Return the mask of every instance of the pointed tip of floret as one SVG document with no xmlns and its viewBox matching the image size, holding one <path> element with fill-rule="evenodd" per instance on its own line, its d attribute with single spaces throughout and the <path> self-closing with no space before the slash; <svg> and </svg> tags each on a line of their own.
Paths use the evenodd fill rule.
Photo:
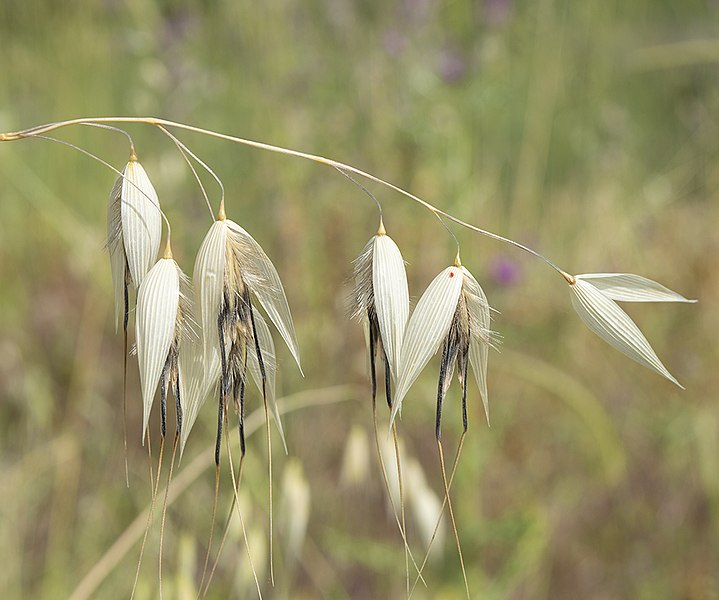
<svg viewBox="0 0 719 600">
<path fill-rule="evenodd" d="M 382 236 L 386 235 L 386 230 L 383 222 L 383 218 L 384 217 L 380 216 L 379 224 L 376 236 Z"/>
<path fill-rule="evenodd" d="M 457 252 L 454 261 L 454 266 L 458 268 L 462 268 L 462 264 L 460 254 L 460 250 L 458 247 Z"/>
</svg>

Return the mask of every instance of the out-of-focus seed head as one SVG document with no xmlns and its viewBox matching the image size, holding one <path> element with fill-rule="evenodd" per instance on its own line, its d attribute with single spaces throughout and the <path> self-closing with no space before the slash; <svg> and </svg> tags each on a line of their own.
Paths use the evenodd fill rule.
<svg viewBox="0 0 719 600">
<path fill-rule="evenodd" d="M 370 454 L 370 444 L 367 432 L 364 428 L 354 425 L 351 430 L 346 443 L 343 456 L 340 479 L 344 486 L 357 487 L 364 485 L 368 481 L 370 466 L 369 460 Z"/>
<path fill-rule="evenodd" d="M 295 459 L 288 461 L 283 474 L 281 489 L 282 495 L 279 517 L 285 548 L 285 563 L 290 569 L 301 555 L 301 551 L 305 540 L 307 528 L 309 521 L 311 505 L 311 491 L 300 462 Z"/>
<path fill-rule="evenodd" d="M 406 462 L 405 470 L 406 474 L 406 481 L 405 485 L 407 500 L 418 528 L 418 532 L 424 546 L 428 547 L 432 543 L 432 548 L 429 555 L 430 562 L 436 562 L 442 556 L 444 544 L 446 521 L 442 518 L 436 531 L 437 516 L 441 511 L 442 504 L 440 499 L 428 484 L 420 463 L 414 458 L 409 458 Z"/>
</svg>

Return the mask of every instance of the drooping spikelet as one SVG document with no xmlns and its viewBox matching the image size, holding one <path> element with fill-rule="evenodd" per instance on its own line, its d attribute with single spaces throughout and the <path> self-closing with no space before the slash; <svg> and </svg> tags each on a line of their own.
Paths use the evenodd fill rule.
<svg viewBox="0 0 719 600">
<path fill-rule="evenodd" d="M 463 419 L 466 430 L 466 392 L 468 365 L 472 366 L 483 402 L 486 415 L 489 420 L 486 378 L 488 351 L 492 336 L 489 328 L 490 320 L 490 310 L 485 294 L 471 273 L 456 260 L 455 265 L 446 268 L 432 281 L 420 299 L 406 329 L 400 357 L 399 376 L 391 418 L 392 422 L 401 409 L 402 401 L 430 358 L 442 348 L 442 361 L 438 388 L 436 430 L 438 439 L 440 434 L 441 405 L 456 367 L 463 392 Z"/>
<path fill-rule="evenodd" d="M 115 326 L 117 331 L 120 320 L 120 315 L 124 314 L 125 328 L 129 309 L 128 304 L 128 288 L 138 289 L 144 277 L 155 262 L 158 254 L 161 238 L 162 220 L 158 196 L 144 169 L 133 152 L 121 176 L 116 180 L 110 195 L 108 209 L 108 236 L 107 245 L 110 256 L 114 292 Z"/>
<path fill-rule="evenodd" d="M 182 369 L 178 359 L 181 346 L 188 339 L 190 332 L 190 310 L 188 294 L 189 282 L 173 258 L 168 246 L 165 257 L 159 260 L 144 278 L 138 293 L 136 324 L 137 351 L 143 402 L 143 440 L 146 433 L 154 396 L 159 382 L 161 393 L 161 429 L 164 437 L 166 424 L 166 400 L 168 390 L 173 390 L 177 401 L 177 431 L 182 431 L 181 387 Z"/>
<path fill-rule="evenodd" d="M 199 345 L 189 348 L 185 359 L 180 359 L 192 369 L 192 380 L 187 381 L 185 424 L 183 432 L 183 445 L 202 402 L 219 386 L 220 395 L 226 398 L 232 395 L 242 414 L 241 402 L 244 398 L 245 373 L 248 369 L 266 396 L 280 434 L 284 437 L 274 396 L 275 351 L 268 327 L 254 307 L 254 301 L 258 301 L 283 338 L 299 366 L 300 360 L 295 331 L 285 293 L 275 267 L 257 242 L 239 225 L 228 219 L 222 215 L 211 227 L 198 252 L 193 275 L 196 318 L 200 326 Z"/>
<path fill-rule="evenodd" d="M 359 257 L 355 261 L 354 277 L 355 287 L 353 298 L 352 316 L 362 321 L 365 325 L 368 335 L 371 376 L 374 396 L 376 389 L 375 359 L 378 351 L 384 360 L 386 371 L 386 390 L 388 403 L 391 407 L 390 377 L 396 381 L 398 372 L 402 341 L 409 313 L 409 295 L 404 261 L 396 244 L 386 233 L 383 223 L 381 221 L 378 233 L 369 240 Z"/>
</svg>

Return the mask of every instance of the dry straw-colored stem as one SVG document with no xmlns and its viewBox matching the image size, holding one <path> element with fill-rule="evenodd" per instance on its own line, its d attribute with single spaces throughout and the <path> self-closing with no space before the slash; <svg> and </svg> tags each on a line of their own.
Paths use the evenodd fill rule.
<svg viewBox="0 0 719 600">
<path fill-rule="evenodd" d="M 435 214 L 482 235 L 508 244 L 526 252 L 545 262 L 562 276 L 567 283 L 573 283 L 573 278 L 550 260 L 534 250 L 516 241 L 478 227 L 445 212 L 417 196 L 389 182 L 353 166 L 321 156 L 230 135 L 165 119 L 153 117 L 95 117 L 91 118 L 80 118 L 46 124 L 15 132 L 0 133 L 0 141 L 14 141 L 44 134 L 62 128 L 74 125 L 136 123 L 150 125 L 160 128 L 166 127 L 180 129 L 271 152 L 292 156 L 328 166 L 351 173 L 389 188 L 423 206 Z"/>
</svg>

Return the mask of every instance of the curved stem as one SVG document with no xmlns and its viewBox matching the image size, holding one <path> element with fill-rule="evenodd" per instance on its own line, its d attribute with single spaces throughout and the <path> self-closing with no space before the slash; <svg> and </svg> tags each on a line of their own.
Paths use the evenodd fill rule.
<svg viewBox="0 0 719 600">
<path fill-rule="evenodd" d="M 115 127 L 108 125 L 96 123 L 86 123 L 87 126 L 103 129 L 116 132 L 126 136 L 128 140 L 130 145 L 131 155 L 135 156 L 135 151 L 133 139 L 129 133 L 123 129 Z"/>
<path fill-rule="evenodd" d="M 94 118 L 81 118 L 56 122 L 14 132 L 0 133 L 0 141 L 14 141 L 35 136 L 68 126 L 79 124 L 126 123 L 136 123 L 176 128 L 271 152 L 292 156 L 352 173 L 389 188 L 423 206 L 432 212 L 484 236 L 510 245 L 526 252 L 543 261 L 560 274 L 568 283 L 572 283 L 573 277 L 550 260 L 531 248 L 513 240 L 473 225 L 445 212 L 417 196 L 389 182 L 353 166 L 320 156 L 218 132 L 156 117 L 98 117 Z"/>
<path fill-rule="evenodd" d="M 383 221 L 383 209 L 380 203 L 376 197 L 362 184 L 341 168 L 336 166 L 335 169 L 350 181 L 360 188 L 363 191 L 373 200 L 377 207 L 379 214 L 380 221 Z"/>
<path fill-rule="evenodd" d="M 458 239 L 454 233 L 450 228 L 444 221 L 441 215 L 437 213 L 434 213 L 437 218 L 443 227 L 453 239 L 455 243 L 457 251 L 456 254 L 455 265 L 459 267 L 461 264 L 459 257 L 460 257 L 460 243 Z"/>
<path fill-rule="evenodd" d="M 200 189 L 210 214 L 212 220 L 215 220 L 214 212 L 211 205 L 207 192 L 198 173 L 190 159 L 190 155 L 197 161 L 219 181 L 219 179 L 210 168 L 185 146 L 182 142 L 163 126 L 158 127 L 164 133 L 172 140 L 191 171 Z M 224 202 L 224 187 L 220 181 L 222 192 L 222 199 Z"/>
</svg>

